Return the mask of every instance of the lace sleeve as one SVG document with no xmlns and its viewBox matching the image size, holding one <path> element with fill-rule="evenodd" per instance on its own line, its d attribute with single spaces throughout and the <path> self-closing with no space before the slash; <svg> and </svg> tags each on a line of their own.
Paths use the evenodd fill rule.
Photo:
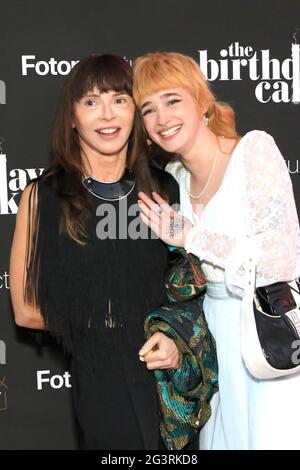
<svg viewBox="0 0 300 470">
<path fill-rule="evenodd" d="M 194 225 L 188 236 L 185 246 L 186 251 L 195 255 L 199 258 L 208 261 L 217 266 L 224 267 L 224 261 L 235 245 L 236 240 L 229 236 L 208 230 L 199 222 Z M 166 166 L 166 170 L 179 182 L 181 188 L 186 186 L 186 171 L 180 161 L 173 161 Z M 184 204 L 185 195 L 181 191 L 180 199 L 181 205 Z"/>
<path fill-rule="evenodd" d="M 189 233 L 185 244 L 185 248 L 188 253 L 192 253 L 201 259 L 220 267 L 224 268 L 226 260 L 236 245 L 236 238 L 225 234 L 213 232 L 204 228 L 201 228 L 201 222 L 197 222 Z"/>
<path fill-rule="evenodd" d="M 254 254 L 257 265 L 257 284 L 261 286 L 280 281 L 294 279 L 300 275 L 300 236 L 299 225 L 290 177 L 284 160 L 272 137 L 265 133 L 256 131 L 245 140 L 243 151 L 243 181 L 245 186 L 243 206 L 244 214 L 237 214 L 245 220 L 246 227 L 244 237 L 236 236 L 223 233 L 215 233 L 201 226 L 201 220 L 190 232 L 185 248 L 202 259 L 215 265 L 225 269 L 225 279 L 230 291 L 242 296 L 244 289 L 244 264 L 245 258 L 250 252 Z M 242 221 L 236 220 L 237 224 Z"/>
<path fill-rule="evenodd" d="M 249 225 L 249 231 L 248 236 L 255 239 L 258 251 L 257 268 L 257 285 L 261 286 L 280 281 L 291 280 L 300 275 L 300 230 L 291 181 L 286 164 L 272 137 L 262 131 L 255 138 L 247 142 L 245 146 L 245 157 L 244 161 L 247 193 L 247 205 Z"/>
</svg>

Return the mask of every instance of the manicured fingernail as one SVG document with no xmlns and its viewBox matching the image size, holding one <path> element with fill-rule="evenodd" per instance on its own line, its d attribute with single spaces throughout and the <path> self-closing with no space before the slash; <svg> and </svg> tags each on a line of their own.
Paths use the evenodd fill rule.
<svg viewBox="0 0 300 470">
<path fill-rule="evenodd" d="M 145 360 L 144 361 L 144 356 L 140 355 L 139 356 L 140 361 L 144 362 Z"/>
</svg>

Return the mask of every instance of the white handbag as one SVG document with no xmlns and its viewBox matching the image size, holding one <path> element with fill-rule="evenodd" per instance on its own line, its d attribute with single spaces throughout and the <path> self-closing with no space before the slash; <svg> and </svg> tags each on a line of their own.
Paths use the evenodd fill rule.
<svg viewBox="0 0 300 470">
<path fill-rule="evenodd" d="M 251 375 L 259 379 L 270 379 L 300 372 L 300 296 L 299 281 L 288 283 L 277 283 L 262 289 L 256 289 L 255 281 L 256 267 L 254 260 L 250 255 L 245 266 L 245 280 L 246 284 L 245 293 L 242 303 L 242 322 L 241 349 L 244 362 Z M 259 294 L 260 290 L 267 293 L 273 290 L 278 297 L 279 303 L 276 308 L 269 309 L 265 306 L 274 306 L 268 296 L 262 298 Z M 277 308 L 282 305 L 282 310 Z"/>
</svg>

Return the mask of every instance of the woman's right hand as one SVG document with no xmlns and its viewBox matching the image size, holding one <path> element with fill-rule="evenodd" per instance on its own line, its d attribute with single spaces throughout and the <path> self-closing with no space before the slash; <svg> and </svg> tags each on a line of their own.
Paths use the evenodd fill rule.
<svg viewBox="0 0 300 470">
<path fill-rule="evenodd" d="M 170 338 L 164 334 L 160 332 L 156 332 L 148 339 L 139 352 L 140 360 L 146 363 L 148 370 L 161 369 L 176 369 L 179 367 L 179 363 L 180 353 L 175 342 Z"/>
</svg>

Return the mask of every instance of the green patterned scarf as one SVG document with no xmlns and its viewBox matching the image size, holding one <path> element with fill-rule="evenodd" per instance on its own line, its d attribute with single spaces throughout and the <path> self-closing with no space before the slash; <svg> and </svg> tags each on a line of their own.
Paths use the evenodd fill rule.
<svg viewBox="0 0 300 470">
<path fill-rule="evenodd" d="M 164 333 L 175 341 L 181 355 L 179 369 L 167 370 L 155 370 L 154 372 L 159 400 L 161 417 L 160 422 L 160 431 L 165 444 L 168 449 L 182 449 L 188 442 L 192 441 L 197 433 L 204 425 L 210 417 L 210 400 L 218 388 L 217 375 L 217 362 L 215 344 L 214 340 L 209 331 L 203 310 L 203 295 L 205 291 L 205 282 L 201 267 L 201 263 L 198 258 L 185 252 L 185 250 L 171 247 L 172 258 L 170 268 L 167 273 L 165 283 L 168 293 L 169 303 L 148 314 L 144 325 L 147 339 L 157 331 Z"/>
</svg>

